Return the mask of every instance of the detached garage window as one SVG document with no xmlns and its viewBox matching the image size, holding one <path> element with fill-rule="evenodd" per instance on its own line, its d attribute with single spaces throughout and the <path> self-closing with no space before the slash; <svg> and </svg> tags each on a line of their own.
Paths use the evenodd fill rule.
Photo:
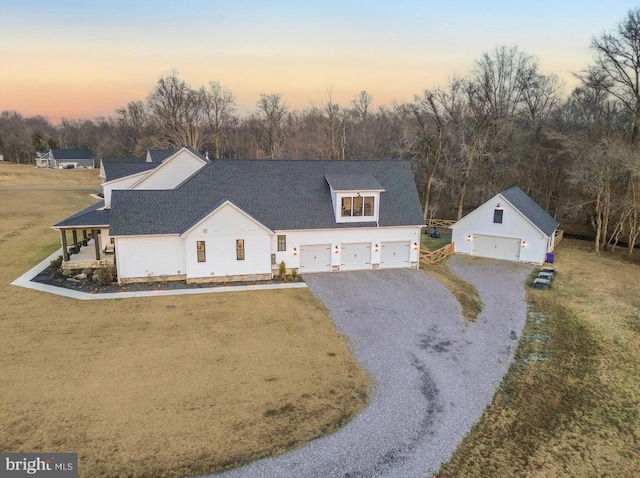
<svg viewBox="0 0 640 478">
<path fill-rule="evenodd" d="M 493 223 L 503 224 L 503 212 L 504 210 L 501 208 L 498 208 L 494 209 L 494 214 Z"/>
<path fill-rule="evenodd" d="M 236 250 L 237 260 L 245 260 L 245 256 L 244 241 L 243 239 L 240 239 L 236 240 Z"/>
<path fill-rule="evenodd" d="M 277 238 L 277 250 L 280 251 L 286 251 L 286 235 L 278 235 Z"/>
<path fill-rule="evenodd" d="M 197 241 L 197 261 L 200 262 L 206 262 L 206 256 L 205 241 Z"/>
</svg>

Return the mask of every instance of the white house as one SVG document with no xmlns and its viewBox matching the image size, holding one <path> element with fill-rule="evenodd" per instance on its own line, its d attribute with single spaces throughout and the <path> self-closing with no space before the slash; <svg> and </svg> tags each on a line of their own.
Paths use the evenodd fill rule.
<svg viewBox="0 0 640 478">
<path fill-rule="evenodd" d="M 421 208 L 410 164 L 400 160 L 208 160 L 192 149 L 183 148 L 164 158 L 126 159 L 104 159 L 101 167 L 104 195 L 103 201 L 52 226 L 61 232 L 64 250 L 66 231 L 89 228 L 101 243 L 96 249 L 96 261 L 107 243 L 114 245 L 119 282 L 142 281 L 152 277 L 199 282 L 270 279 L 281 262 L 303 274 L 309 272 L 418 267 L 420 234 L 423 223 Z M 65 262 L 72 263 L 72 258 L 65 257 Z"/>
<path fill-rule="evenodd" d="M 542 264 L 546 259 L 546 252 L 553 252 L 555 235 L 559 223 L 518 187 L 514 187 L 498 194 L 451 226 L 455 252 L 490 258 Z"/>
</svg>

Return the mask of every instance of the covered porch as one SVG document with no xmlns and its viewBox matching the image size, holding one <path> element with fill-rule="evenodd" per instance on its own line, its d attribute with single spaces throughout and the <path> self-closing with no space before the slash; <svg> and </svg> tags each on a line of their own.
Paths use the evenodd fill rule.
<svg viewBox="0 0 640 478">
<path fill-rule="evenodd" d="M 96 268 L 100 267 L 106 263 L 111 264 L 115 263 L 115 257 L 113 245 L 108 241 L 106 245 L 102 245 L 100 229 L 60 229 L 61 240 L 63 256 L 62 269 L 73 269 Z"/>
</svg>

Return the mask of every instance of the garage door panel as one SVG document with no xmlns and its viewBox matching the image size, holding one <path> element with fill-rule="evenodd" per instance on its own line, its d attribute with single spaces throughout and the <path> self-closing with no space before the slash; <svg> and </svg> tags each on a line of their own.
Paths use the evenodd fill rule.
<svg viewBox="0 0 640 478">
<path fill-rule="evenodd" d="M 300 245 L 300 272 L 312 272 L 331 271 L 331 244 L 322 244 L 320 245 Z"/>
<path fill-rule="evenodd" d="M 518 238 L 511 238 L 495 236 L 479 235 L 473 235 L 473 242 L 472 255 L 477 256 L 504 260 L 519 261 L 521 246 L 521 240 Z"/>
<path fill-rule="evenodd" d="M 371 243 L 343 243 L 341 246 L 341 270 L 354 270 L 371 269 Z"/>
<path fill-rule="evenodd" d="M 381 257 L 380 268 L 408 268 L 410 263 L 410 241 L 393 241 L 391 242 L 381 242 Z"/>
</svg>

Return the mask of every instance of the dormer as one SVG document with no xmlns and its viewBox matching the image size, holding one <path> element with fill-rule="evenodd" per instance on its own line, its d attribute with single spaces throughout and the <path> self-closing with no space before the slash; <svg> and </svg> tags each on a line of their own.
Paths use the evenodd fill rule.
<svg viewBox="0 0 640 478">
<path fill-rule="evenodd" d="M 336 223 L 378 222 L 379 218 L 380 193 L 385 191 L 375 177 L 369 173 L 359 174 L 336 174 L 326 175 L 325 178 L 330 188 Z"/>
</svg>

